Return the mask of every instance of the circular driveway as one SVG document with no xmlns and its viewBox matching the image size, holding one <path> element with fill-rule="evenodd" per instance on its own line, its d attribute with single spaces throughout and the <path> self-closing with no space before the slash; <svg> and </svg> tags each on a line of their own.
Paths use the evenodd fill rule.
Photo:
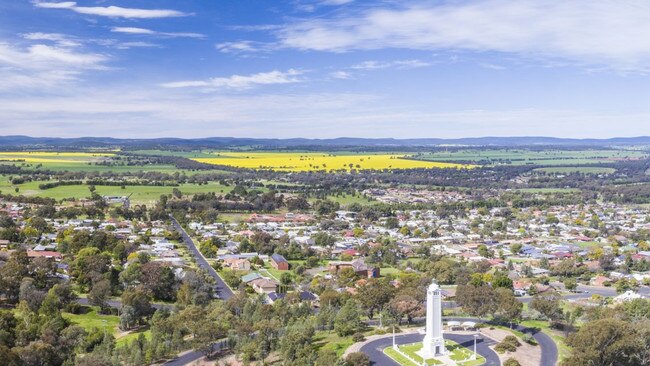
<svg viewBox="0 0 650 366">
<path fill-rule="evenodd" d="M 379 339 L 370 342 L 361 347 L 360 351 L 368 355 L 373 365 L 393 365 L 398 366 L 400 365 L 383 353 L 384 348 L 392 346 L 392 336 Z M 499 366 L 500 362 L 497 355 L 489 346 L 496 343 L 492 340 L 482 336 L 477 342 L 477 353 L 486 358 L 485 366 Z M 449 334 L 445 333 L 444 338 L 455 342 L 473 351 L 474 339 L 473 334 Z M 397 344 L 406 344 L 422 342 L 424 335 L 415 333 L 416 334 L 396 335 L 395 339 Z"/>
</svg>

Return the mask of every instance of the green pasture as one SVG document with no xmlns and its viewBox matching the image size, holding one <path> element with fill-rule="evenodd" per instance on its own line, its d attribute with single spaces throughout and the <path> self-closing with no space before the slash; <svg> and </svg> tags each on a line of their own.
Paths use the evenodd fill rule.
<svg viewBox="0 0 650 366">
<path fill-rule="evenodd" d="M 192 195 L 198 193 L 203 193 L 214 192 L 218 195 L 228 193 L 234 187 L 222 185 L 216 182 L 210 182 L 207 184 L 201 185 L 188 183 L 179 185 L 178 187 L 164 186 L 127 186 L 123 189 L 119 186 L 96 186 L 96 192 L 101 195 L 110 196 L 127 196 L 131 195 L 131 201 L 135 204 L 146 204 L 158 200 L 161 195 L 170 194 L 174 188 L 178 188 L 183 195 Z M 49 197 L 59 200 L 67 198 L 73 198 L 78 199 L 85 198 L 90 196 L 89 186 L 85 184 L 79 185 L 61 186 L 45 190 L 42 190 L 37 187 L 44 181 L 34 181 L 16 185 L 11 184 L 8 176 L 0 176 L 0 192 L 6 193 L 16 194 L 15 188 L 19 189 L 18 194 L 29 196 Z"/>
<path fill-rule="evenodd" d="M 446 162 L 485 162 L 489 165 L 571 165 L 602 163 L 612 163 L 620 160 L 645 158 L 649 155 L 643 151 L 620 150 L 543 150 L 539 151 L 524 149 L 468 149 L 464 150 L 447 151 L 413 154 L 412 157 L 416 159 Z"/>
</svg>

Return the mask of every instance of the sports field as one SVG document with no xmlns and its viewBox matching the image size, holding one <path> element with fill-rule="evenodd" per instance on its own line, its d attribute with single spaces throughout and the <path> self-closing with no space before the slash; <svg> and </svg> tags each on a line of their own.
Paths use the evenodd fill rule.
<svg viewBox="0 0 650 366">
<path fill-rule="evenodd" d="M 337 171 L 364 170 L 403 169 L 426 168 L 469 168 L 473 166 L 460 164 L 406 159 L 405 154 L 333 153 L 298 152 L 213 152 L 211 157 L 191 158 L 196 161 L 211 164 L 253 169 L 266 169 L 291 172 L 314 171 Z"/>
</svg>

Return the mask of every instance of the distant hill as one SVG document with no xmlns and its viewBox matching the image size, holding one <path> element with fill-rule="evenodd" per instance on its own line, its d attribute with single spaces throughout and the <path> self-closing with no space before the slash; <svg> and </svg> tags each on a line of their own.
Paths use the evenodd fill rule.
<svg viewBox="0 0 650 366">
<path fill-rule="evenodd" d="M 300 138 L 278 139 L 216 137 L 193 139 L 169 138 L 135 139 L 126 139 L 103 137 L 58 138 L 42 137 L 15 136 L 0 136 L 0 148 L 5 149 L 12 147 L 109 147 L 142 148 L 172 147 L 185 148 L 214 148 L 243 147 L 248 146 L 260 148 L 332 147 L 427 147 L 451 145 L 464 146 L 501 146 L 505 147 L 562 146 L 591 147 L 621 145 L 650 145 L 650 136 L 634 137 L 620 137 L 605 139 L 578 139 L 547 137 L 486 137 L 447 139 L 437 138 L 403 139 L 381 138 L 376 139 L 343 137 L 331 139 L 314 139 Z"/>
</svg>

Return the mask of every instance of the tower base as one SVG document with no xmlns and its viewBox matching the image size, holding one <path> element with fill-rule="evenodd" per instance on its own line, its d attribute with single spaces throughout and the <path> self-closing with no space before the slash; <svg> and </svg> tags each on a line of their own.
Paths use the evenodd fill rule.
<svg viewBox="0 0 650 366">
<path fill-rule="evenodd" d="M 423 346 L 421 350 L 418 354 L 425 359 L 428 359 L 448 354 L 448 351 L 446 349 L 444 340 L 442 337 L 432 338 L 425 337 L 423 341 Z"/>
</svg>

